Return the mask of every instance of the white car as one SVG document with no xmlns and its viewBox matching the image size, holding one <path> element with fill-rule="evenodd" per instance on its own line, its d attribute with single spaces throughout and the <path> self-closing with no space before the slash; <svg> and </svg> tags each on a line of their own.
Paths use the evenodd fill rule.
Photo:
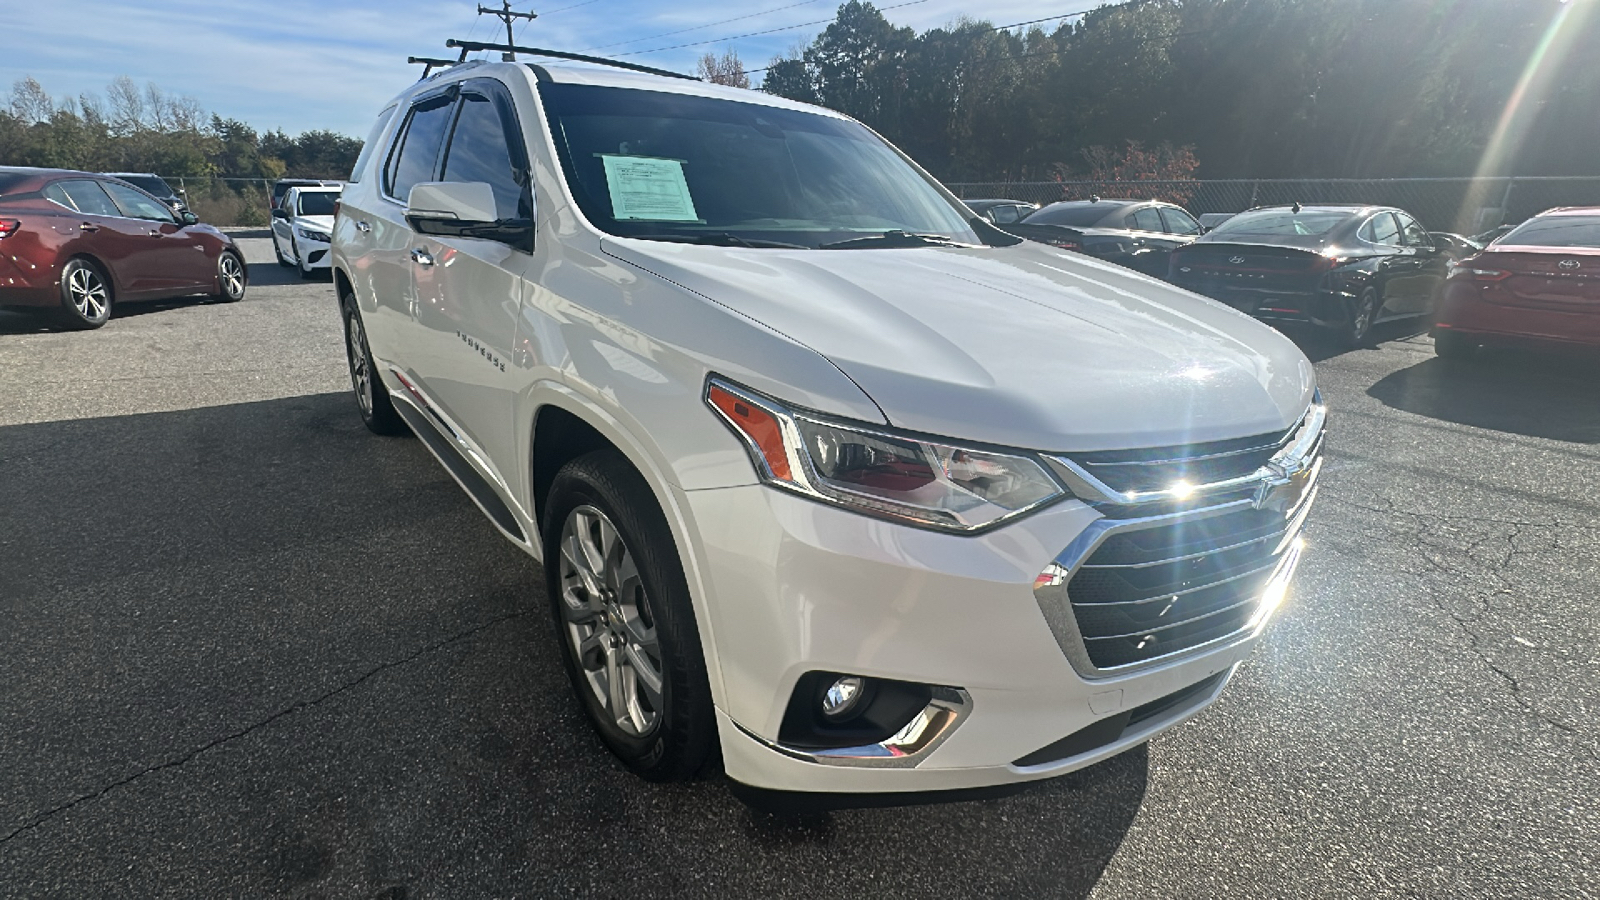
<svg viewBox="0 0 1600 900">
<path fill-rule="evenodd" d="M 338 186 L 300 186 L 289 188 L 279 206 L 272 211 L 271 228 L 275 252 L 280 266 L 297 268 L 303 278 L 311 278 L 317 271 L 331 269 L 330 244 L 335 215 L 342 188 Z"/>
<path fill-rule="evenodd" d="M 718 756 L 740 797 L 766 806 L 889 804 L 1011 790 L 1112 756 L 1189 717 L 1216 698 L 1286 596 L 1316 488 L 1325 415 L 1310 363 L 1286 337 L 1236 311 L 1121 267 L 1008 236 L 979 219 L 911 161 L 851 118 L 758 92 L 607 69 L 469 62 L 417 83 L 382 112 L 350 179 L 334 229 L 333 264 L 356 400 L 367 426 L 382 435 L 414 431 L 506 538 L 543 563 L 554 625 L 575 692 L 602 739 L 629 767 L 650 780 L 687 779 Z"/>
</svg>

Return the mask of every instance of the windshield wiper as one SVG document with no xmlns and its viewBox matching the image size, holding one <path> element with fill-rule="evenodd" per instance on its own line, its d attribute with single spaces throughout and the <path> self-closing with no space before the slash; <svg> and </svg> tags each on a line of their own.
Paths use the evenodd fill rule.
<svg viewBox="0 0 1600 900">
<path fill-rule="evenodd" d="M 644 239 L 707 245 L 760 248 L 812 249 L 804 245 L 785 242 L 756 239 L 747 239 L 728 232 L 713 232 L 701 234 L 664 234 L 634 235 L 633 237 Z"/>
<path fill-rule="evenodd" d="M 845 249 L 875 247 L 894 248 L 928 246 L 955 247 L 976 247 L 977 245 L 957 241 L 945 235 L 933 234 L 912 233 L 901 230 L 890 230 L 880 234 L 834 242 L 820 245 L 819 249 Z"/>
</svg>

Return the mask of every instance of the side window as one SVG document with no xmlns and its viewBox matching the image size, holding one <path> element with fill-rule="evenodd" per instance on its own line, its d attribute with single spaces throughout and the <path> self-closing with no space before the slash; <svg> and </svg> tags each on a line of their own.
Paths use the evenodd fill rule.
<svg viewBox="0 0 1600 900">
<path fill-rule="evenodd" d="M 57 182 L 45 186 L 41 192 L 45 198 L 71 210 L 77 211 L 77 207 L 68 196 L 61 183 Z"/>
<path fill-rule="evenodd" d="M 1018 207 L 1011 205 L 996 206 L 992 211 L 993 221 L 999 224 L 1007 224 L 1014 223 L 1019 220 Z"/>
<path fill-rule="evenodd" d="M 530 218 L 530 211 L 525 209 L 523 187 L 517 180 L 509 136 L 495 104 L 487 97 L 472 93 L 462 93 L 460 111 L 447 152 L 443 180 L 451 182 L 481 182 L 489 184 L 493 191 L 499 219 Z"/>
<path fill-rule="evenodd" d="M 359 183 L 379 140 L 382 136 L 385 128 L 393 117 L 396 107 L 390 107 L 380 113 L 365 142 L 359 154 L 348 179 L 348 183 Z"/>
<path fill-rule="evenodd" d="M 1153 207 L 1147 207 L 1138 210 L 1129 217 L 1129 227 L 1135 230 L 1161 233 L 1164 229 L 1159 211 Z"/>
<path fill-rule="evenodd" d="M 439 152 L 454 108 L 453 97 L 441 97 L 428 100 L 413 108 L 403 134 L 390 160 L 385 182 L 386 194 L 404 203 L 415 184 L 435 180 Z"/>
<path fill-rule="evenodd" d="M 162 222 L 171 224 L 176 222 L 169 209 L 163 204 L 134 189 L 119 184 L 100 181 L 100 185 L 127 217 Z"/>
<path fill-rule="evenodd" d="M 1398 220 L 1405 244 L 1409 246 L 1432 248 L 1433 244 L 1431 239 L 1425 229 L 1413 218 L 1405 213 L 1394 213 Z"/>
<path fill-rule="evenodd" d="M 1392 214 L 1385 212 L 1375 216 L 1362 227 L 1360 235 L 1364 239 L 1377 244 L 1383 245 L 1396 246 L 1400 245 L 1400 232 Z"/>
<path fill-rule="evenodd" d="M 70 206 L 85 214 L 115 217 L 123 217 L 124 213 L 117 208 L 98 182 L 90 180 L 69 180 L 55 183 L 52 187 L 57 188 L 70 200 Z"/>
<path fill-rule="evenodd" d="M 1177 235 L 1196 235 L 1201 233 L 1201 227 L 1199 222 L 1185 211 L 1175 207 L 1162 207 L 1161 214 L 1166 224 L 1166 232 Z"/>
</svg>

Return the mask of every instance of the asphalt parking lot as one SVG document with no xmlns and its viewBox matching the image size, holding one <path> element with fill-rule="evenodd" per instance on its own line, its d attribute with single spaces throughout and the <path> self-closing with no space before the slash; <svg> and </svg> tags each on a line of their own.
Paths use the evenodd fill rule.
<svg viewBox="0 0 1600 900">
<path fill-rule="evenodd" d="M 349 396 L 332 288 L 275 267 L 266 239 L 244 238 L 254 284 L 241 305 L 180 301 L 121 308 L 101 331 L 59 334 L 0 312 L 0 896 L 501 896 L 1600 897 L 1600 540 L 1600 362 L 1506 354 L 1458 367 L 1435 359 L 1427 337 L 1388 332 L 1379 347 L 1337 354 L 1308 340 L 1332 413 L 1331 447 L 1297 590 L 1267 639 L 1217 706 L 1147 746 L 1012 799 L 782 819 L 747 811 L 718 779 L 682 786 L 649 786 L 625 774 L 590 733 L 561 671 L 536 564 L 502 540 L 417 441 L 369 436 Z"/>
</svg>

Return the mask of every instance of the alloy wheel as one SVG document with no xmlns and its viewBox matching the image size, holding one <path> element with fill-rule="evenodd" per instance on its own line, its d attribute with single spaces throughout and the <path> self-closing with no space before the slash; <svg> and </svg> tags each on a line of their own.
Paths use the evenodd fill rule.
<svg viewBox="0 0 1600 900">
<path fill-rule="evenodd" d="M 109 304 L 109 294 L 103 281 L 95 271 L 85 266 L 79 266 L 68 275 L 68 289 L 71 302 L 78 313 L 86 320 L 95 321 L 105 318 Z"/>
<path fill-rule="evenodd" d="M 359 316 L 351 312 L 347 312 L 347 355 L 352 383 L 358 402 L 363 413 L 370 416 L 373 410 L 372 374 L 363 330 Z"/>
<path fill-rule="evenodd" d="M 226 296 L 233 299 L 242 298 L 245 288 L 245 275 L 238 259 L 231 253 L 225 252 L 222 256 L 219 265 L 219 280 Z"/>
<path fill-rule="evenodd" d="M 592 506 L 578 506 L 568 515 L 560 536 L 559 578 L 563 623 L 579 666 L 604 715 L 628 736 L 645 737 L 658 729 L 665 707 L 662 654 L 649 599 L 634 558 L 609 516 Z"/>
<path fill-rule="evenodd" d="M 1364 340 L 1370 331 L 1377 312 L 1378 301 L 1376 292 L 1369 289 L 1360 294 L 1351 324 L 1351 340 L 1358 342 Z"/>
</svg>

